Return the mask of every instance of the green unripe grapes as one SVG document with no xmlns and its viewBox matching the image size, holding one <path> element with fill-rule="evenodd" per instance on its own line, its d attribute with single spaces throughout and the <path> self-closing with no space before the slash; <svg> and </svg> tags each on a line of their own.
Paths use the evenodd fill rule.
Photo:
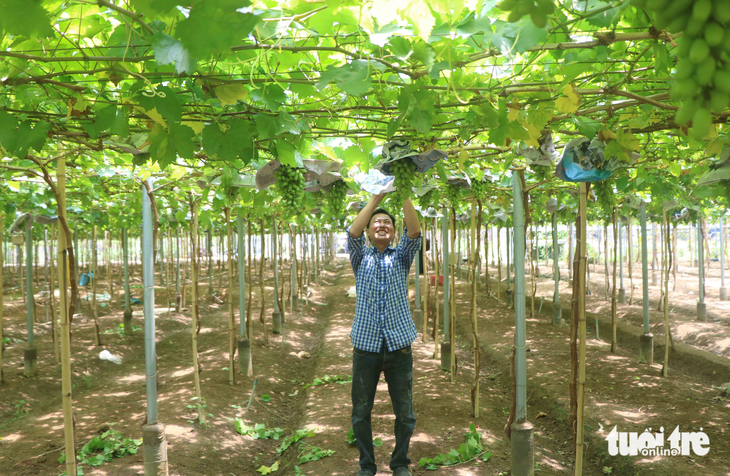
<svg viewBox="0 0 730 476">
<path fill-rule="evenodd" d="M 702 31 L 706 22 L 704 20 L 700 21 L 690 17 L 685 28 L 684 33 L 690 41 L 694 38 L 698 36 Z"/>
<path fill-rule="evenodd" d="M 684 58 L 677 63 L 675 72 L 674 77 L 677 80 L 682 80 L 690 78 L 693 74 L 695 69 L 695 64 L 688 59 Z"/>
<path fill-rule="evenodd" d="M 669 0 L 647 0 L 645 8 L 651 11 L 657 12 L 662 9 L 667 5 L 668 1 Z"/>
<path fill-rule="evenodd" d="M 693 117 L 697 109 L 697 105 L 694 100 L 685 100 L 679 107 L 675 114 L 675 121 L 678 125 L 682 125 L 688 123 Z"/>
<path fill-rule="evenodd" d="M 543 13 L 547 15 L 549 15 L 553 13 L 555 9 L 555 6 L 552 0 L 537 0 L 537 5 L 539 10 Z"/>
<path fill-rule="evenodd" d="M 501 10 L 506 11 L 510 11 L 514 9 L 519 3 L 517 0 L 504 0 L 497 5 Z"/>
<path fill-rule="evenodd" d="M 704 32 L 704 36 L 705 40 L 709 46 L 716 46 L 721 44 L 723 40 L 724 34 L 724 30 L 722 26 L 714 21 L 709 21 L 705 27 Z"/>
<path fill-rule="evenodd" d="M 673 19 L 666 27 L 669 32 L 673 33 L 677 33 L 681 31 L 685 30 L 689 19 L 685 15 L 681 15 Z"/>
<path fill-rule="evenodd" d="M 702 64 L 698 65 L 695 75 L 697 82 L 700 86 L 705 86 L 711 83 L 716 67 L 715 58 L 709 55 L 708 57 Z"/>
<path fill-rule="evenodd" d="M 730 104 L 730 95 L 723 92 L 717 90 L 713 90 L 710 94 L 710 104 L 712 112 L 716 114 L 720 114 L 724 112 Z"/>
<path fill-rule="evenodd" d="M 693 5 L 692 11 L 692 15 L 693 19 L 698 21 L 705 22 L 709 17 L 713 7 L 712 0 L 696 0 Z"/>
<path fill-rule="evenodd" d="M 679 80 L 674 83 L 671 88 L 670 95 L 671 100 L 678 100 L 688 98 L 693 96 L 697 89 L 697 82 L 691 78 Z"/>
<path fill-rule="evenodd" d="M 713 76 L 713 82 L 716 89 L 727 94 L 730 94 L 730 71 L 726 70 L 716 70 Z"/>
<path fill-rule="evenodd" d="M 539 28 L 545 28 L 548 19 L 546 14 L 540 10 L 535 10 L 530 13 L 530 17 L 533 23 Z"/>
<path fill-rule="evenodd" d="M 689 53 L 689 57 L 692 62 L 698 65 L 706 60 L 710 53 L 709 46 L 703 38 L 696 38 L 692 43 Z"/>
<path fill-rule="evenodd" d="M 728 23 L 730 23 L 730 2 L 722 0 L 716 0 L 713 5 L 713 16 L 716 21 L 729 27 Z"/>
<path fill-rule="evenodd" d="M 692 130 L 693 135 L 698 139 L 704 138 L 709 132 L 712 125 L 712 116 L 709 110 L 704 108 L 698 108 L 693 117 Z"/>
</svg>

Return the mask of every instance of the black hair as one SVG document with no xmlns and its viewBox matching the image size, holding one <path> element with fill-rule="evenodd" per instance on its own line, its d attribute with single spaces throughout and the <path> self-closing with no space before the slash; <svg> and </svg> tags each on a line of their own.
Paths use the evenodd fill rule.
<svg viewBox="0 0 730 476">
<path fill-rule="evenodd" d="M 393 223 L 394 228 L 396 222 L 394 217 L 389 212 L 382 208 L 377 208 L 371 215 L 369 219 L 367 228 L 369 228 L 371 223 L 374 216 L 378 214 L 385 214 L 390 218 L 392 223 Z"/>
</svg>

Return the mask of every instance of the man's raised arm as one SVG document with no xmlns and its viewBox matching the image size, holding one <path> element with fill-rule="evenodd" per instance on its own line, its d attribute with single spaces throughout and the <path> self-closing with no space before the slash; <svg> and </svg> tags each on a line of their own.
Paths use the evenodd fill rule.
<svg viewBox="0 0 730 476">
<path fill-rule="evenodd" d="M 417 238 L 420 234 L 420 224 L 419 220 L 418 215 L 413 205 L 410 197 L 407 197 L 404 201 L 404 207 L 403 205 L 404 214 L 404 218 L 406 223 L 407 229 L 407 237 L 413 239 Z"/>
<path fill-rule="evenodd" d="M 351 225 L 349 233 L 352 238 L 361 238 L 363 231 L 367 226 L 371 216 L 387 193 L 377 194 L 372 196 L 364 208 L 360 211 Z"/>
</svg>

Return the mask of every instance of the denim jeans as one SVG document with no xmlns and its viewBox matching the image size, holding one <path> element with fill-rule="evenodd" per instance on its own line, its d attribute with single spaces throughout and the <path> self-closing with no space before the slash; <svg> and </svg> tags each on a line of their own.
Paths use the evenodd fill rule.
<svg viewBox="0 0 730 476">
<path fill-rule="evenodd" d="M 395 447 L 389 464 L 392 470 L 402 466 L 408 466 L 411 462 L 407 455 L 411 437 L 414 431 L 416 422 L 413 410 L 412 397 L 412 378 L 413 360 L 410 346 L 389 353 L 384 343 L 381 353 L 368 352 L 353 348 L 352 425 L 360 455 L 359 463 L 361 468 L 377 473 L 377 467 L 375 462 L 371 421 L 371 414 L 375 395 L 381 372 L 384 372 L 395 416 Z"/>
</svg>

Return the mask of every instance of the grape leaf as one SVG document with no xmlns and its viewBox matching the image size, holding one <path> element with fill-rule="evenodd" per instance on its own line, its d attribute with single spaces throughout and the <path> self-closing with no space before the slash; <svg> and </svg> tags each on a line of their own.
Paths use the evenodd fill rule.
<svg viewBox="0 0 730 476">
<path fill-rule="evenodd" d="M 152 45 L 155 52 L 155 58 L 160 65 L 175 64 L 175 71 L 179 74 L 191 74 L 195 72 L 196 66 L 196 61 L 180 41 L 169 35 L 158 31 L 154 35 L 152 39 Z"/>
<path fill-rule="evenodd" d="M 188 158 L 193 158 L 195 146 L 193 142 L 194 132 L 190 127 L 177 123 L 171 123 L 169 130 L 165 130 L 162 126 L 156 124 L 150 133 L 148 139 L 150 145 L 149 152 L 152 159 L 158 163 L 162 169 L 175 162 L 177 157 Z"/>
<path fill-rule="evenodd" d="M 225 84 L 214 88 L 213 91 L 220 101 L 222 105 L 233 105 L 237 104 L 238 100 L 245 100 L 248 95 L 248 91 L 240 84 L 234 83 L 232 84 Z"/>
<path fill-rule="evenodd" d="M 45 38 L 53 36 L 54 32 L 45 9 L 43 8 L 41 0 L 0 0 L 0 24 L 6 33 L 33 38 Z"/>
<path fill-rule="evenodd" d="M 204 0 L 197 2 L 187 18 L 178 23 L 175 33 L 185 48 L 193 56 L 200 59 L 206 59 L 215 54 L 230 52 L 231 47 L 241 44 L 259 21 L 259 17 L 250 13 L 241 13 L 236 10 L 250 5 L 250 1 L 218 0 Z"/>
</svg>

